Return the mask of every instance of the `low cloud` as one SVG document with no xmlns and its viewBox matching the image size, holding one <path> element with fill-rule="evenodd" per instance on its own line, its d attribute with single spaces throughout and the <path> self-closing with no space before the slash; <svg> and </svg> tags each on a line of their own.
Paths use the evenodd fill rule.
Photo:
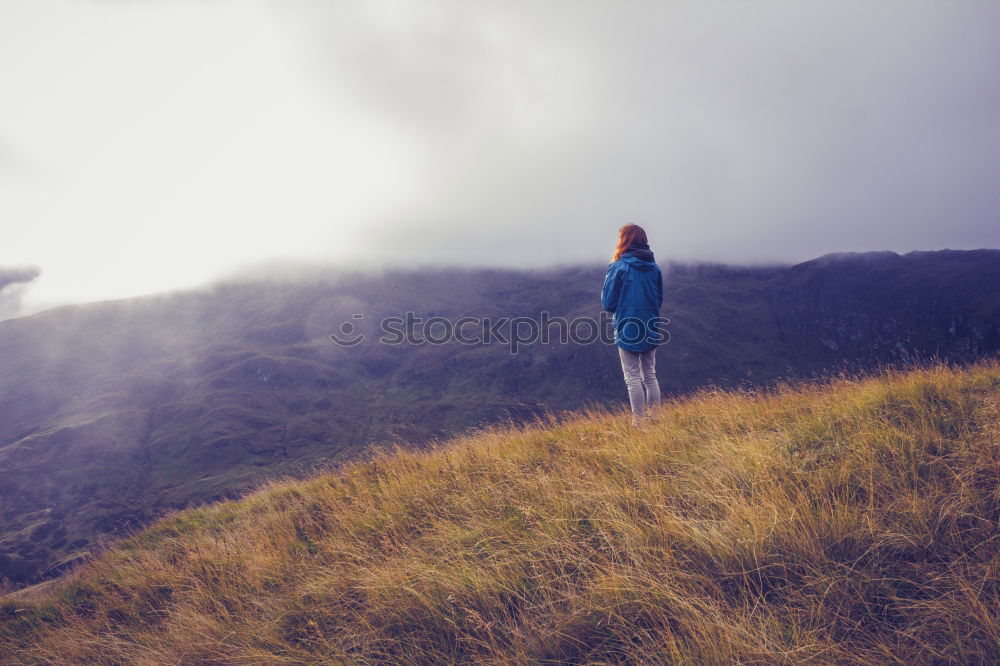
<svg viewBox="0 0 1000 666">
<path fill-rule="evenodd" d="M 0 267 L 0 320 L 9 319 L 20 315 L 21 301 L 24 291 L 40 276 L 41 270 L 35 267 Z"/>
</svg>

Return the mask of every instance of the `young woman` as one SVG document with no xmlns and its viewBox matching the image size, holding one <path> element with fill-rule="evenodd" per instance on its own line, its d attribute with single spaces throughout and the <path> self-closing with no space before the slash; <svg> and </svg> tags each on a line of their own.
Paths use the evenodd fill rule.
<svg viewBox="0 0 1000 666">
<path fill-rule="evenodd" d="M 638 225 L 628 224 L 620 228 L 618 243 L 606 276 L 602 292 L 603 309 L 613 313 L 614 331 L 632 412 L 634 425 L 639 425 L 646 414 L 646 408 L 660 402 L 660 392 L 655 370 L 655 353 L 657 345 L 665 342 L 664 321 L 659 316 L 663 296 L 661 272 L 649 247 L 645 231 Z"/>
</svg>

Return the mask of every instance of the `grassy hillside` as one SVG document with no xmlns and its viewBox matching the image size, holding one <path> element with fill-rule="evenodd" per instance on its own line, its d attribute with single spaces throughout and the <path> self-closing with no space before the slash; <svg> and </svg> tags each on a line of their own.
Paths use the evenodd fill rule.
<svg viewBox="0 0 1000 666">
<path fill-rule="evenodd" d="M 402 451 L 353 464 L 340 473 L 273 485 L 242 499 L 182 512 L 121 543 L 66 580 L 41 593 L 9 597 L 0 604 L 0 658 L 9 663 L 184 664 L 211 663 L 608 663 L 996 663 L 1000 652 L 1000 363 L 987 363 L 958 370 L 944 367 L 786 388 L 767 393 L 709 391 L 666 404 L 646 429 L 636 432 L 623 414 L 592 411 L 523 427 L 492 428 L 424 452 Z"/>
<path fill-rule="evenodd" d="M 626 395 L 615 348 L 600 344 L 527 344 L 514 356 L 505 344 L 388 345 L 373 336 L 354 348 L 339 348 L 326 337 L 356 313 L 365 315 L 358 327 L 377 328 L 378 320 L 408 312 L 456 321 L 465 316 L 597 318 L 604 265 L 535 272 L 506 270 L 414 270 L 361 275 L 317 274 L 313 280 L 237 282 L 197 291 L 61 308 L 0 323 L 0 575 L 23 585 L 58 573 L 105 535 L 146 524 L 167 511 L 236 494 L 266 478 L 294 473 L 319 461 L 345 461 L 365 452 L 371 442 L 420 443 L 462 432 L 467 427 L 591 405 L 622 405 Z M 671 318 L 671 342 L 659 351 L 660 383 L 667 394 L 680 394 L 705 386 L 766 385 L 780 379 L 828 372 L 844 363 L 863 367 L 918 356 L 967 361 L 1000 352 L 1000 251 L 877 253 L 826 257 L 794 266 L 755 267 L 666 265 L 664 313 Z"/>
</svg>

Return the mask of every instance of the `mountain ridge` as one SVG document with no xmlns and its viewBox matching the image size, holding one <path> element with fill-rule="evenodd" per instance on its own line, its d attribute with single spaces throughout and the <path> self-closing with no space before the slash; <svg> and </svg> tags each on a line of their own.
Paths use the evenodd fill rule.
<svg viewBox="0 0 1000 666">
<path fill-rule="evenodd" d="M 193 503 L 234 496 L 268 478 L 299 472 L 317 464 L 341 464 L 379 445 L 406 442 L 415 447 L 484 424 L 593 405 L 618 406 L 626 399 L 615 350 L 603 344 L 526 344 L 515 356 L 503 345 L 379 345 L 374 334 L 380 319 L 411 311 L 423 317 L 537 317 L 542 310 L 560 317 L 598 320 L 602 265 L 545 271 L 483 270 L 396 271 L 295 281 L 232 282 L 203 290 L 55 309 L 0 323 L 0 507 L 0 576 L 23 585 L 63 571 L 105 535 L 120 533 Z M 766 386 L 787 378 L 821 376 L 847 366 L 864 367 L 935 356 L 954 361 L 974 360 L 1000 351 L 1000 251 L 949 251 L 779 266 L 667 265 L 665 315 L 671 319 L 671 342 L 659 351 L 660 382 L 666 395 L 679 395 L 706 386 Z M 353 349 L 337 347 L 326 337 L 360 312 L 370 338 Z"/>
</svg>

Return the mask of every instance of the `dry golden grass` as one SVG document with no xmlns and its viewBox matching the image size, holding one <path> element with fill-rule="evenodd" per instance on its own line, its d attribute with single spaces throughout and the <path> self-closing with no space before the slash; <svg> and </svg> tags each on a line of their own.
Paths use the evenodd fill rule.
<svg viewBox="0 0 1000 666">
<path fill-rule="evenodd" d="M 852 664 L 996 663 L 1000 658 L 1000 541 L 998 537 L 1000 486 L 1000 364 L 987 363 L 964 369 L 941 367 L 785 388 L 766 394 L 709 392 L 665 404 L 647 429 L 634 431 L 623 413 L 586 412 L 527 426 L 490 429 L 423 453 L 400 451 L 305 481 L 278 483 L 245 498 L 177 514 L 117 546 L 38 599 L 9 598 L 0 604 L 0 656 L 6 663 L 173 664 L 457 663 Z"/>
</svg>

